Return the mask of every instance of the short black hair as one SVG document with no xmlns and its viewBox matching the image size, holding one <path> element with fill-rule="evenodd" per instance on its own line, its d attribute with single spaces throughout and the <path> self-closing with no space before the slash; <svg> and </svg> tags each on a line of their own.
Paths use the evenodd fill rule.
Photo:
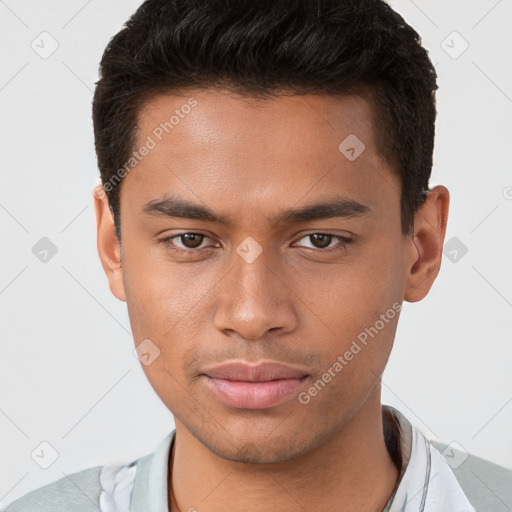
<svg viewBox="0 0 512 512">
<path fill-rule="evenodd" d="M 379 153 L 398 175 L 401 182 L 401 222 L 403 236 L 410 234 L 414 224 L 414 214 L 425 199 L 432 166 L 436 112 L 435 97 L 437 74 L 419 35 L 383 0 L 146 0 L 108 43 L 101 60 L 100 72 L 93 98 L 93 118 L 96 153 L 101 177 L 115 221 L 117 237 L 121 241 L 119 197 L 122 180 L 135 143 L 138 115 L 144 102 L 162 93 L 180 93 L 189 88 L 204 89 L 221 88 L 249 97 L 264 97 L 292 94 L 356 94 L 368 98 L 374 106 L 375 134 Z"/>
</svg>

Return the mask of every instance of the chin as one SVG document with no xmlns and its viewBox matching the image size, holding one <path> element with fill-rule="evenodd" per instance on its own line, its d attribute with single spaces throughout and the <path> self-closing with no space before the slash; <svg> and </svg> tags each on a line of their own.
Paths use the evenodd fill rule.
<svg viewBox="0 0 512 512">
<path fill-rule="evenodd" d="M 242 440 L 238 441 L 232 438 L 228 440 L 225 444 L 221 442 L 209 443 L 203 443 L 208 449 L 216 455 L 226 460 L 247 464 L 264 464 L 283 463 L 300 457 L 310 452 L 309 445 L 296 437 L 286 437 L 286 444 L 281 436 L 270 441 L 268 435 L 262 434 L 261 439 L 256 439 L 253 435 L 251 441 L 246 442 Z"/>
</svg>

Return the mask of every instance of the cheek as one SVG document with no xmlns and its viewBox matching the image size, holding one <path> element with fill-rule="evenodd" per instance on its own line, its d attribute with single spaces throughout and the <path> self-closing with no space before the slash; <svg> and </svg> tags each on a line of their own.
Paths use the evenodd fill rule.
<svg viewBox="0 0 512 512">
<path fill-rule="evenodd" d="M 290 283 L 306 306 L 304 310 L 310 322 L 316 326 L 318 338 L 323 338 L 330 349 L 340 350 L 367 328 L 373 326 L 394 304 L 402 302 L 404 281 L 403 262 L 403 253 L 397 243 L 391 243 L 386 240 L 375 240 L 375 243 L 369 244 L 342 263 L 315 268 L 309 272 L 302 272 L 299 279 L 294 283 Z M 393 338 L 394 329 L 390 329 L 396 308 L 387 316 L 393 316 L 382 330 L 381 338 Z"/>
<path fill-rule="evenodd" d="M 200 350 L 201 344 L 209 338 L 206 330 L 210 324 L 208 320 L 208 311 L 214 299 L 215 284 L 219 279 L 217 274 L 199 272 L 194 265 L 171 264 L 159 258 L 150 258 L 140 250 L 132 247 L 124 263 L 124 276 L 127 304 L 132 332 L 136 346 L 148 338 L 156 347 L 155 351 L 158 355 L 151 364 L 145 365 L 141 358 L 142 368 L 155 391 L 166 404 L 176 405 L 183 393 L 183 387 L 188 385 L 190 381 L 185 362 Z"/>
<path fill-rule="evenodd" d="M 316 335 L 315 342 L 322 357 L 322 362 L 318 367 L 318 372 L 312 376 L 311 384 L 299 398 L 299 402 L 308 406 L 308 414 L 319 414 L 328 422 L 335 419 L 340 420 L 351 416 L 366 399 L 382 375 L 392 348 L 400 307 L 399 301 L 381 308 L 367 303 L 357 308 L 337 308 L 336 319 L 334 312 L 330 328 L 334 333 L 324 337 Z"/>
<path fill-rule="evenodd" d="M 160 338 L 167 333 L 171 334 L 175 329 L 179 329 L 189 318 L 194 316 L 200 307 L 201 299 L 207 291 L 214 286 L 214 280 L 210 283 L 207 274 L 203 274 L 194 264 L 174 264 L 167 261 L 161 250 L 152 250 L 146 251 L 135 246 L 130 247 L 127 240 L 126 254 L 123 275 L 128 309 L 133 332 L 136 338 L 153 336 Z"/>
<path fill-rule="evenodd" d="M 152 265 L 145 268 L 136 268 L 133 261 L 125 265 L 125 287 L 129 317 L 135 345 L 147 345 L 157 356 L 147 365 L 139 353 L 141 366 L 151 386 L 162 401 L 173 412 L 190 409 L 190 414 L 200 414 L 201 408 L 194 412 L 194 404 L 186 402 L 192 396 L 182 391 L 188 384 L 184 366 L 185 355 L 205 336 L 200 336 L 197 330 L 198 323 L 195 319 L 196 310 L 194 306 L 199 300 L 198 292 L 188 285 L 183 272 L 170 273 L 159 267 Z"/>
<path fill-rule="evenodd" d="M 319 386 L 328 381 L 327 387 L 331 390 L 333 400 L 356 394 L 363 394 L 382 374 L 392 347 L 402 301 L 403 277 L 402 257 L 398 244 L 382 243 L 374 246 L 348 263 L 337 266 L 335 271 L 330 270 L 324 276 L 318 274 L 301 281 L 305 283 L 301 293 L 309 307 L 310 328 L 316 347 L 322 352 L 323 366 L 316 378 L 321 380 Z M 329 399 L 326 392 L 324 399 Z"/>
</svg>

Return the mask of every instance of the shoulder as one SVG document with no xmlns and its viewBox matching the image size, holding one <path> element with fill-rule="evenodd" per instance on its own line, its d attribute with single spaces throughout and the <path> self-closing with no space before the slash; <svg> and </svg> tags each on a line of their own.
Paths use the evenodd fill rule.
<svg viewBox="0 0 512 512">
<path fill-rule="evenodd" d="M 429 440 L 431 445 L 440 452 L 452 470 L 458 482 L 468 499 L 476 510 L 505 510 L 512 509 L 512 470 L 466 452 L 458 443 L 452 443 L 448 445 L 440 441 L 434 440 Z"/>
<path fill-rule="evenodd" d="M 66 476 L 56 481 L 29 492 L 13 502 L 5 508 L 4 512 L 68 512 L 72 510 L 76 512 L 98 512 L 99 499 L 102 489 L 100 482 L 100 474 L 103 466 L 95 466 Z"/>
<path fill-rule="evenodd" d="M 129 510 L 132 499 L 138 510 L 158 509 L 162 503 L 167 503 L 167 476 L 168 459 L 175 433 L 174 429 L 161 440 L 155 451 L 123 465 L 108 465 L 91 467 L 68 475 L 58 480 L 29 492 L 8 505 L 2 512 L 98 512 L 102 510 Z"/>
</svg>

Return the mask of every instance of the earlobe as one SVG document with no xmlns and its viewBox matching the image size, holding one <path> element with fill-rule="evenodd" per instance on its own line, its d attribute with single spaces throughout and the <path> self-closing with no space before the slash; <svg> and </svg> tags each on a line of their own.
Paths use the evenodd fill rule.
<svg viewBox="0 0 512 512">
<path fill-rule="evenodd" d="M 126 300 L 124 288 L 121 249 L 116 233 L 114 221 L 109 205 L 108 199 L 102 185 L 97 185 L 93 191 L 96 216 L 97 232 L 97 243 L 98 253 L 104 270 L 108 280 L 110 289 L 114 296 L 120 300 L 124 301 Z"/>
<path fill-rule="evenodd" d="M 415 216 L 414 227 L 414 233 L 407 240 L 409 252 L 406 258 L 407 262 L 407 272 L 404 293 L 404 300 L 411 302 L 417 302 L 426 296 L 433 284 L 439 272 L 442 259 L 442 252 L 446 230 L 449 206 L 449 193 L 446 187 L 440 185 L 435 187 L 429 192 L 424 204 L 420 207 Z"/>
</svg>

